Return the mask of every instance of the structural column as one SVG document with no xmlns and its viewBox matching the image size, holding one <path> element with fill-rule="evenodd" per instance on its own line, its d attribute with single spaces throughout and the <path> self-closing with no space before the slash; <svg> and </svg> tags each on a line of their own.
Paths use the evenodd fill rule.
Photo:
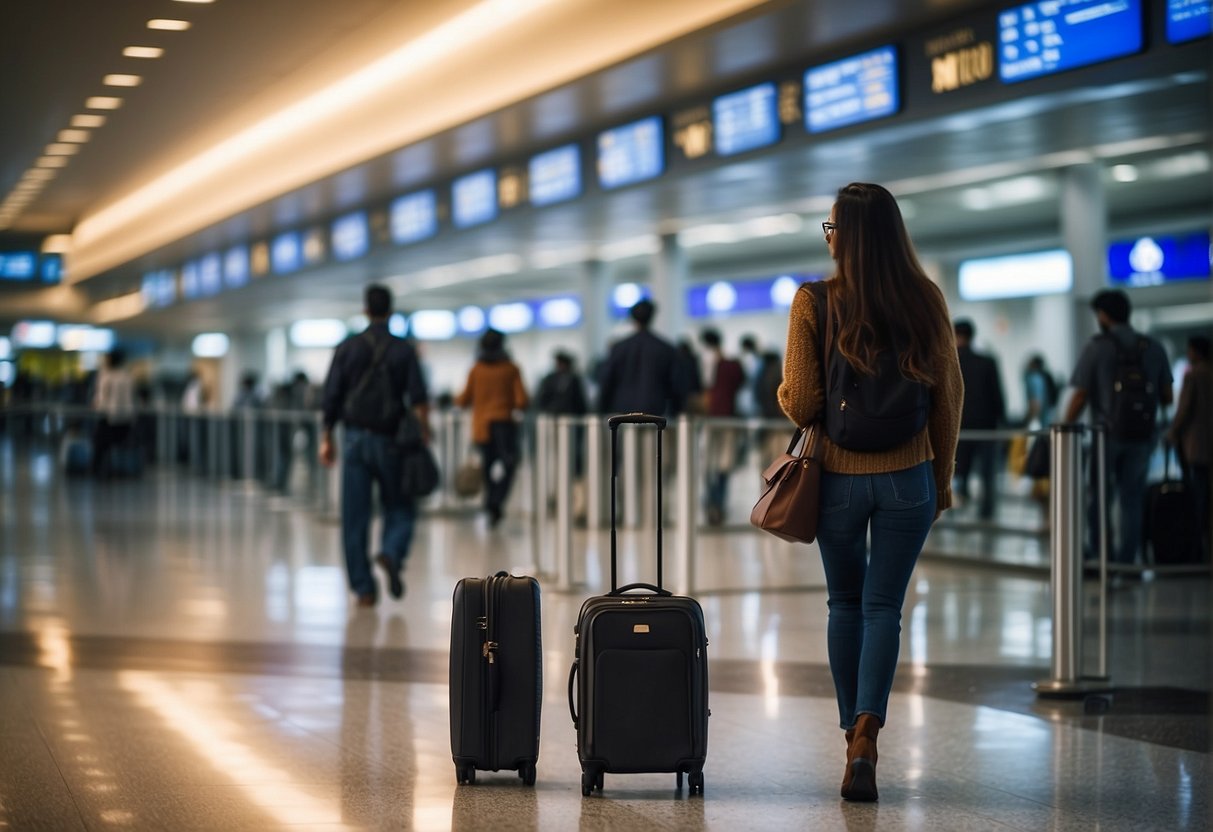
<svg viewBox="0 0 1213 832">
<path fill-rule="evenodd" d="M 1061 176 L 1060 223 L 1062 240 L 1072 259 L 1073 273 L 1071 341 L 1066 345 L 1070 361 L 1066 367 L 1072 367 L 1082 345 L 1095 331 L 1095 320 L 1089 305 L 1091 298 L 1106 286 L 1107 266 L 1107 205 L 1102 166 L 1095 162 L 1064 169 Z"/>
<path fill-rule="evenodd" d="M 657 307 L 657 315 L 653 327 L 654 331 L 665 335 L 674 341 L 687 334 L 686 293 L 689 282 L 689 268 L 685 252 L 679 245 L 675 235 L 668 234 L 661 237 L 659 250 L 651 259 L 651 283 L 652 297 Z"/>
</svg>

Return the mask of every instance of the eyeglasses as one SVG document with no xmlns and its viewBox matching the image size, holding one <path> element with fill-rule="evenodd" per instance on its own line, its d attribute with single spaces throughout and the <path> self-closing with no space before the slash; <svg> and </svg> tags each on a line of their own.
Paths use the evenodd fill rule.
<svg viewBox="0 0 1213 832">
<path fill-rule="evenodd" d="M 833 234 L 837 227 L 836 223 L 827 221 L 821 223 L 824 234 L 828 237 Z"/>
</svg>

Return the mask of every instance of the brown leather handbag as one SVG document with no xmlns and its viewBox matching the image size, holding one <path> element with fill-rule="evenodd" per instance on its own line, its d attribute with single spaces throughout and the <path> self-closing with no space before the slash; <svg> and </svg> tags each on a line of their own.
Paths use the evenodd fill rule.
<svg viewBox="0 0 1213 832">
<path fill-rule="evenodd" d="M 816 538 L 820 505 L 821 451 L 821 424 L 797 430 L 786 451 L 767 467 L 762 476 L 767 486 L 751 512 L 750 523 L 786 541 L 810 543 Z M 803 436 L 804 440 L 799 456 L 793 452 Z"/>
</svg>

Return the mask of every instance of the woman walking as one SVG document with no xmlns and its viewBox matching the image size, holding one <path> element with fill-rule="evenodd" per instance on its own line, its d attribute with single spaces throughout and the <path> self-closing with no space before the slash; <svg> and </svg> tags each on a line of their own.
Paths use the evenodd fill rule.
<svg viewBox="0 0 1213 832">
<path fill-rule="evenodd" d="M 899 652 L 901 609 L 911 574 L 931 525 L 951 503 L 951 484 L 963 396 L 963 385 L 948 308 L 941 292 L 926 276 L 916 256 L 894 196 L 877 184 L 853 183 L 841 188 L 823 232 L 836 267 L 834 275 L 814 290 L 807 283 L 797 293 L 791 306 L 783 382 L 777 395 L 785 414 L 801 428 L 825 421 L 827 403 L 836 402 L 839 390 L 826 387 L 824 369 L 848 364 L 853 378 L 865 379 L 868 386 L 892 384 L 919 390 L 919 412 L 881 430 L 895 445 L 856 450 L 855 443 L 819 426 L 823 441 L 820 517 L 817 536 L 829 590 L 828 655 L 847 746 L 842 798 L 874 802 L 878 796 L 875 777 L 877 733 L 884 723 Z M 826 353 L 826 320 L 834 331 Z"/>
</svg>

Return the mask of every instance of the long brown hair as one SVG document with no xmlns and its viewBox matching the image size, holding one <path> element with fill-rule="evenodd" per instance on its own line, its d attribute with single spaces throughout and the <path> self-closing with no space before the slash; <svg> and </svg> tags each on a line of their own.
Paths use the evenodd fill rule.
<svg viewBox="0 0 1213 832">
<path fill-rule="evenodd" d="M 936 381 L 930 355 L 951 332 L 946 303 L 940 290 L 929 280 L 917 258 L 895 198 L 881 185 L 854 182 L 839 189 L 834 207 L 836 278 L 828 283 L 829 296 L 839 328 L 834 346 L 860 373 L 875 374 L 877 354 L 886 349 L 897 350 L 900 370 L 905 377 L 930 385 Z"/>
</svg>

